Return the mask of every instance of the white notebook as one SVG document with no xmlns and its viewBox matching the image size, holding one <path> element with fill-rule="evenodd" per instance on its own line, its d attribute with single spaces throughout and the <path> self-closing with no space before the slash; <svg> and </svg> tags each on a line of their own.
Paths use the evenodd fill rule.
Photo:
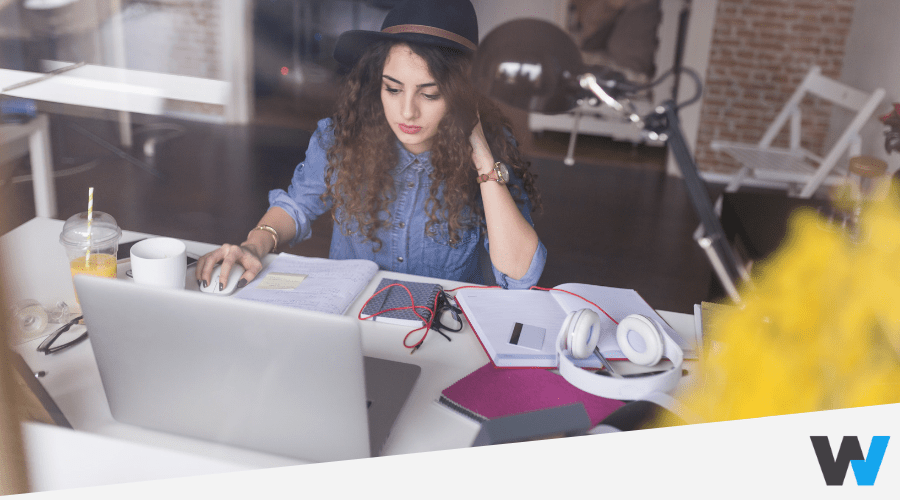
<svg viewBox="0 0 900 500">
<path fill-rule="evenodd" d="M 518 290 L 506 290 L 495 288 L 461 289 L 455 297 L 488 355 L 497 367 L 553 367 L 557 365 L 555 343 L 565 318 L 570 312 L 585 308 L 595 309 L 601 319 L 601 337 L 598 347 L 607 359 L 627 359 L 616 342 L 616 323 L 585 301 L 566 292 L 572 292 L 597 304 L 617 322 L 631 314 L 641 314 L 659 322 L 668 334 L 683 350 L 686 358 L 696 358 L 695 350 L 657 314 L 635 290 L 580 284 L 566 284 L 555 287 L 558 291 Z M 569 358 L 579 366 L 601 368 L 601 363 L 594 355 L 586 359 Z"/>
</svg>

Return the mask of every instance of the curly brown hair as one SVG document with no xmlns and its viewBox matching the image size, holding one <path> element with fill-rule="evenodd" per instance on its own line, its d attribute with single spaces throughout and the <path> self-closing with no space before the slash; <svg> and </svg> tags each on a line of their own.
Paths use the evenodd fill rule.
<svg viewBox="0 0 900 500">
<path fill-rule="evenodd" d="M 431 74 L 438 83 L 440 93 L 447 101 L 447 113 L 440 122 L 431 149 L 432 174 L 429 198 L 426 204 L 426 232 L 433 237 L 440 222 L 447 221 L 451 246 L 456 244 L 462 232 L 485 222 L 469 138 L 480 117 L 483 129 L 494 157 L 507 164 L 523 181 L 524 188 L 534 210 L 541 206 L 540 197 L 534 185 L 536 176 L 529 170 L 530 163 L 523 158 L 512 139 L 510 123 L 496 104 L 481 95 L 473 86 L 469 75 L 470 59 L 461 53 L 450 49 L 407 43 L 412 50 L 426 61 Z M 397 140 L 386 119 L 381 99 L 382 71 L 391 47 L 399 42 L 382 42 L 371 47 L 346 77 L 336 113 L 332 117 L 335 139 L 327 154 L 326 190 L 321 199 L 332 198 L 334 218 L 346 235 L 350 223 L 355 222 L 359 232 L 374 243 L 376 252 L 380 250 L 382 242 L 377 236 L 378 231 L 389 224 L 389 208 L 396 195 L 391 171 L 398 163 Z M 516 186 L 509 185 L 518 204 L 524 203 Z"/>
</svg>

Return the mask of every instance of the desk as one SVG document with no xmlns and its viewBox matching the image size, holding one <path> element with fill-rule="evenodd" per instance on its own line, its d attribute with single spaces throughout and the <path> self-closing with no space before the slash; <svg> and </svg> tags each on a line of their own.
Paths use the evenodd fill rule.
<svg viewBox="0 0 900 500">
<path fill-rule="evenodd" d="M 104 109 L 159 115 L 165 113 L 172 103 L 197 103 L 204 109 L 221 109 L 227 111 L 231 87 L 228 83 L 215 80 L 89 65 L 85 65 L 49 79 L 6 92 L 10 96 Z M 37 217 L 56 217 L 56 199 L 47 116 L 41 115 L 25 125 L 0 125 L 0 163 L 11 159 L 1 152 L 26 135 L 29 139 L 36 211 Z M 0 68 L 0 89 L 40 77 L 43 74 Z M 121 129 L 125 144 L 130 145 L 131 130 L 127 127 Z M 58 69 L 66 64 L 54 63 L 51 69 Z"/>
<path fill-rule="evenodd" d="M 752 261 L 762 260 L 776 250 L 781 244 L 787 232 L 787 223 L 790 216 L 796 209 L 805 207 L 828 214 L 831 210 L 829 202 L 824 200 L 788 197 L 784 192 L 773 193 L 727 192 L 723 194 L 722 210 L 720 218 L 726 238 L 736 247 L 742 258 Z"/>
<path fill-rule="evenodd" d="M 383 449 L 384 455 L 443 450 L 469 446 L 480 428 L 478 424 L 439 405 L 436 401 L 441 390 L 489 361 L 468 325 L 449 342 L 438 335 L 429 335 L 424 345 L 413 356 L 401 345 L 408 328 L 366 320 L 360 324 L 364 355 L 418 364 L 423 368 L 421 374 Z M 35 351 L 40 338 L 14 347 L 34 371 L 44 370 L 43 384 L 76 430 L 201 457 L 206 471 L 220 463 L 221 472 L 300 464 L 300 461 L 158 432 L 116 422 L 110 414 L 89 340 L 57 354 L 46 356 Z M 59 298 L 75 304 L 74 294 L 64 250 L 56 243 L 64 222 L 45 218 L 35 218 L 0 238 L 0 254 L 7 262 L 5 267 L 9 274 L 8 293 L 11 299 L 33 298 L 44 303 Z M 436 281 L 430 278 L 380 271 L 346 314 L 354 317 L 383 277 L 417 281 Z M 680 333 L 691 339 L 694 331 L 693 316 L 662 312 L 663 318 Z M 201 254 L 213 249 L 216 245 L 185 241 L 189 253 Z M 147 235 L 124 230 L 123 241 L 130 241 Z M 465 284 L 438 279 L 447 289 Z M 106 484 L 128 480 L 110 477 Z M 169 477 L 161 467 L 158 479 Z M 268 256 L 265 265 L 275 257 Z"/>
<path fill-rule="evenodd" d="M 36 214 L 40 217 L 55 217 L 57 213 L 55 189 L 49 133 L 49 121 L 46 115 L 41 114 L 25 124 L 6 124 L 0 125 L 0 165 L 21 156 L 25 153 L 24 149 L 17 147 L 17 143 L 21 143 L 27 137 L 29 149 Z"/>
<path fill-rule="evenodd" d="M 201 78 L 91 65 L 85 65 L 51 78 L 6 92 L 10 96 L 104 109 L 158 115 L 166 111 L 166 107 L 176 102 L 195 103 L 221 109 L 228 107 L 231 88 L 227 82 Z M 5 69 L 0 68 L 0 89 L 44 76 L 40 73 Z M 51 70 L 66 66 L 68 63 L 53 62 L 50 66 Z"/>
</svg>

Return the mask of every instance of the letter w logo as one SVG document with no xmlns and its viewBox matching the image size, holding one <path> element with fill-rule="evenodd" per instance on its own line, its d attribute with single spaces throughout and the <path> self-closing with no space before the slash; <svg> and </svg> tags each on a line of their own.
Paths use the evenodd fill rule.
<svg viewBox="0 0 900 500">
<path fill-rule="evenodd" d="M 852 465 L 857 484 L 869 486 L 873 485 L 880 468 L 886 449 L 890 436 L 873 436 L 867 457 L 864 456 L 857 436 L 844 436 L 837 455 L 833 454 L 831 446 L 827 436 L 810 436 L 822 472 L 827 485 L 843 485 L 848 467 Z"/>
</svg>

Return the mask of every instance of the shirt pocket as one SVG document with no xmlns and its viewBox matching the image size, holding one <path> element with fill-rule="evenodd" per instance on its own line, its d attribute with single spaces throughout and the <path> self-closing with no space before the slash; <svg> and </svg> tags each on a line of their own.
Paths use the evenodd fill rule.
<svg viewBox="0 0 900 500">
<path fill-rule="evenodd" d="M 422 265 L 426 275 L 443 279 L 460 280 L 470 265 L 477 264 L 477 247 L 479 240 L 479 230 L 475 227 L 463 232 L 458 242 L 451 246 L 446 223 L 436 225 L 436 235 L 425 235 L 423 245 L 423 252 Z"/>
</svg>

